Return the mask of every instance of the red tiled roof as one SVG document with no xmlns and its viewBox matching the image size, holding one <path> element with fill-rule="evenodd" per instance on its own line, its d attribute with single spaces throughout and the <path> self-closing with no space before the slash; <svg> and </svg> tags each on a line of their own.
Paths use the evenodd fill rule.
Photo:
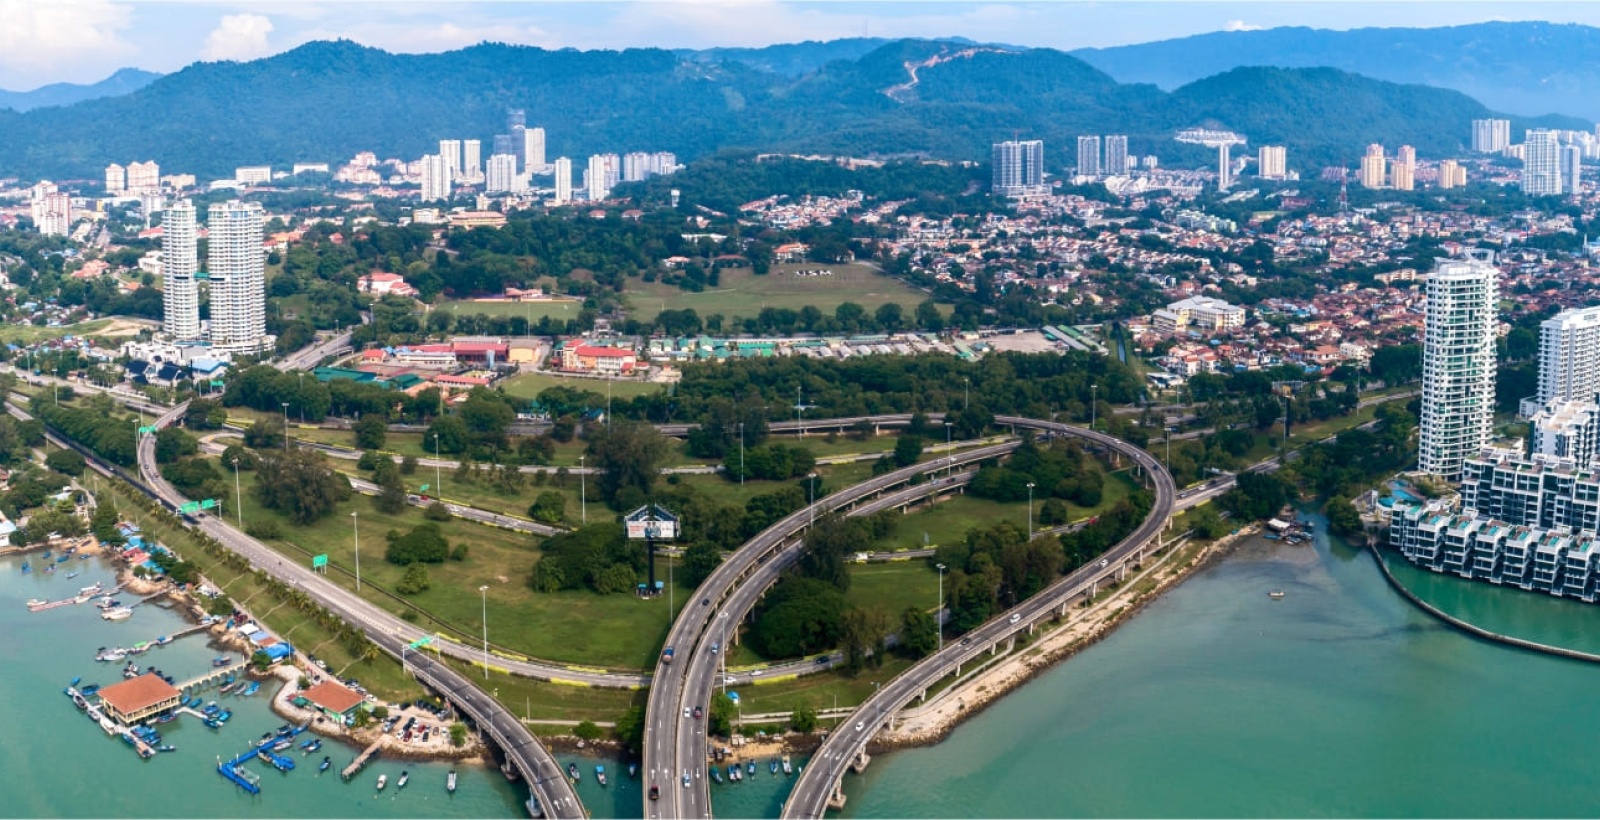
<svg viewBox="0 0 1600 820">
<path fill-rule="evenodd" d="M 360 704 L 363 699 L 361 695 L 335 681 L 328 680 L 317 684 L 300 694 L 308 700 L 319 707 L 332 712 L 343 714 Z"/>
<path fill-rule="evenodd" d="M 99 690 L 96 694 L 105 702 L 122 714 L 130 714 L 179 696 L 179 691 L 160 677 L 152 673 L 146 674 L 111 685 Z"/>
</svg>

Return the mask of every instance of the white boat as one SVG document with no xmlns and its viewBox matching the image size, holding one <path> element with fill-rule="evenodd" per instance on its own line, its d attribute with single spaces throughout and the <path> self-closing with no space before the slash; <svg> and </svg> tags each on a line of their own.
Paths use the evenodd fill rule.
<svg viewBox="0 0 1600 820">
<path fill-rule="evenodd" d="M 126 607 L 115 607 L 103 611 L 101 615 L 102 618 L 109 621 L 119 621 L 129 619 L 133 613 L 133 609 Z"/>
<path fill-rule="evenodd" d="M 387 784 L 387 775 L 380 774 L 377 779 L 376 784 L 377 791 L 382 791 Z"/>
<path fill-rule="evenodd" d="M 1279 589 L 1276 589 L 1269 591 L 1268 595 L 1270 599 L 1277 600 L 1283 599 L 1286 595 L 1286 591 Z"/>
<path fill-rule="evenodd" d="M 456 772 L 453 770 L 448 773 L 447 782 L 447 791 L 452 793 L 456 790 L 457 782 Z"/>
<path fill-rule="evenodd" d="M 42 606 L 49 602 L 36 598 L 34 599 L 30 599 L 26 604 L 29 609 Z"/>
<path fill-rule="evenodd" d="M 396 783 L 398 789 L 403 789 L 407 784 L 409 777 L 408 771 L 403 771 Z"/>
</svg>

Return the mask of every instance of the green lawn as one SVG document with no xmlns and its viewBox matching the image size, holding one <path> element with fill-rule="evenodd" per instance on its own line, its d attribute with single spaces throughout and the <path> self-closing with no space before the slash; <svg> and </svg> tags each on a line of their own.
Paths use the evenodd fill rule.
<svg viewBox="0 0 1600 820">
<path fill-rule="evenodd" d="M 714 314 L 753 318 L 765 307 L 798 309 L 811 304 L 830 316 L 839 303 L 854 302 L 871 311 L 886 303 L 898 303 L 909 311 L 929 296 L 889 277 L 882 276 L 864 264 L 826 265 L 818 263 L 774 265 L 768 275 L 756 276 L 748 269 L 724 269 L 721 273 L 721 286 L 693 294 L 671 285 L 629 280 L 626 295 L 634 308 L 630 316 L 649 322 L 663 310 L 693 308 L 702 318 Z M 833 276 L 804 277 L 795 275 L 796 270 L 819 268 L 835 271 Z"/>
<path fill-rule="evenodd" d="M 25 323 L 12 323 L 0 324 L 0 343 L 30 344 L 40 341 L 54 339 L 69 335 L 80 336 L 90 336 L 112 325 L 113 319 L 106 318 L 77 323 L 72 325 L 55 327 L 38 326 Z"/>
<path fill-rule="evenodd" d="M 930 560 L 917 559 L 885 563 L 853 565 L 850 569 L 851 584 L 846 596 L 847 603 L 856 606 L 882 608 L 896 624 L 901 613 L 911 606 L 932 611 L 938 603 L 938 574 Z"/>
<path fill-rule="evenodd" d="M 433 626 L 464 640 L 475 640 L 483 629 L 478 586 L 488 586 L 489 641 L 510 651 L 548 660 L 632 669 L 651 667 L 669 626 L 666 600 L 642 601 L 630 595 L 601 596 L 585 591 L 567 591 L 551 594 L 534 593 L 525 582 L 539 555 L 533 537 L 456 519 L 441 524 L 449 543 L 469 546 L 468 559 L 429 566 L 431 589 L 405 599 L 420 610 L 417 624 Z M 392 611 L 403 612 L 410 608 L 371 588 L 394 589 L 404 570 L 383 560 L 384 533 L 392 529 L 405 530 L 425 521 L 415 507 L 394 516 L 378 512 L 367 497 L 355 495 L 333 513 L 307 526 L 293 527 L 279 513 L 261 508 L 252 495 L 253 474 L 244 474 L 244 514 L 246 523 L 265 517 L 277 518 L 285 537 L 268 541 L 290 560 L 308 561 L 313 554 L 327 554 L 334 567 L 353 570 L 356 561 L 351 511 L 359 512 L 364 597 Z M 353 577 L 336 570 L 328 577 L 353 590 Z M 662 580 L 666 580 L 666 559 L 662 559 Z M 680 608 L 686 595 L 676 596 Z"/>
<path fill-rule="evenodd" d="M 548 373 L 524 373 L 507 379 L 500 385 L 508 396 L 533 399 L 546 389 L 557 386 L 591 392 L 604 397 L 609 389 L 613 398 L 627 399 L 659 392 L 665 388 L 664 384 L 633 379 L 611 379 L 580 378 Z"/>
<path fill-rule="evenodd" d="M 866 668 L 852 678 L 841 672 L 828 672 L 756 685 L 745 685 L 740 690 L 742 712 L 749 713 L 790 712 L 798 706 L 808 706 L 817 710 L 858 705 L 875 691 L 874 683 L 885 683 L 911 666 L 911 662 L 891 653 L 882 666 L 876 669 Z"/>
<path fill-rule="evenodd" d="M 551 683 L 513 676 L 492 669 L 486 679 L 481 665 L 472 665 L 446 657 L 443 661 L 468 677 L 495 697 L 516 716 L 534 719 L 616 721 L 631 706 L 645 704 L 648 690 L 609 689 Z M 570 735 L 572 730 L 568 726 L 553 733 Z"/>
<path fill-rule="evenodd" d="M 545 316 L 560 320 L 575 319 L 582 309 L 582 301 L 537 301 L 519 302 L 501 301 L 443 300 L 431 309 L 445 311 L 458 315 L 515 316 L 523 316 L 531 323 L 535 323 Z"/>
</svg>

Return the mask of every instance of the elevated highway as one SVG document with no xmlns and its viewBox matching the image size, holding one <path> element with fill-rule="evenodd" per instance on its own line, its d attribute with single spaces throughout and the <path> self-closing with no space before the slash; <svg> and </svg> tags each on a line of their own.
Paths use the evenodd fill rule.
<svg viewBox="0 0 1600 820">
<path fill-rule="evenodd" d="M 986 652 L 991 654 L 1021 633 L 1031 633 L 1037 625 L 1064 614 L 1069 605 L 1094 595 L 1099 585 L 1122 579 L 1127 571 L 1161 546 L 1159 536 L 1174 510 L 1177 492 L 1170 475 L 1150 454 L 1109 437 L 1053 423 L 1031 422 L 1015 418 L 1006 420 L 1052 435 L 1083 435 L 1128 456 L 1152 478 L 1156 495 L 1152 510 L 1138 528 L 1095 561 L 1077 569 L 1019 605 L 963 636 L 961 640 L 926 658 L 881 687 L 827 738 L 802 773 L 784 808 L 783 818 L 821 817 L 839 788 L 843 773 L 862 755 L 873 736 L 893 719 L 894 714 L 941 679 Z"/>
</svg>

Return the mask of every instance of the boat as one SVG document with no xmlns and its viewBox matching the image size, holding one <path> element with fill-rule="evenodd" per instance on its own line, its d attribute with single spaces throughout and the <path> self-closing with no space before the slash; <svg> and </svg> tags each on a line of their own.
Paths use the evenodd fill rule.
<svg viewBox="0 0 1600 820">
<path fill-rule="evenodd" d="M 457 786 L 457 776 L 455 771 L 451 770 L 448 774 L 446 787 L 448 792 L 453 794 Z"/>
<path fill-rule="evenodd" d="M 53 574 L 56 570 L 55 565 L 53 564 L 49 564 L 44 571 L 45 574 Z"/>
<path fill-rule="evenodd" d="M 78 571 L 71 571 L 64 577 L 71 579 L 77 577 L 81 573 Z"/>
<path fill-rule="evenodd" d="M 76 676 L 69 682 L 69 686 L 77 686 L 81 681 L 81 676 Z"/>
<path fill-rule="evenodd" d="M 746 765 L 745 774 L 750 775 L 754 775 L 757 770 L 756 763 L 753 761 L 748 761 Z"/>
<path fill-rule="evenodd" d="M 216 721 L 220 723 L 226 723 L 231 718 L 233 714 L 231 710 L 223 709 L 214 716 Z"/>
<path fill-rule="evenodd" d="M 176 751 L 176 747 L 172 745 L 162 745 L 158 747 L 158 751 L 163 752 L 171 752 Z"/>
<path fill-rule="evenodd" d="M 229 665 L 230 659 L 224 656 L 220 656 L 213 658 L 212 663 L 213 667 L 221 667 Z"/>
<path fill-rule="evenodd" d="M 170 644 L 173 639 L 169 636 L 164 635 L 158 637 L 154 642 L 155 645 L 160 646 L 164 646 Z"/>
<path fill-rule="evenodd" d="M 81 710 L 86 710 L 88 707 L 88 701 L 79 693 L 73 691 L 70 696 L 75 706 Z"/>
<path fill-rule="evenodd" d="M 241 696 L 250 696 L 256 693 L 260 688 L 260 683 L 256 681 L 252 681 L 243 691 L 238 694 Z"/>
<path fill-rule="evenodd" d="M 119 647 L 110 649 L 103 648 L 97 652 L 95 660 L 102 662 L 111 662 L 120 661 L 126 658 L 126 650 Z"/>
<path fill-rule="evenodd" d="M 325 756 L 323 760 L 319 765 L 318 772 L 325 772 L 331 765 L 331 761 L 330 757 Z"/>
<path fill-rule="evenodd" d="M 97 692 L 100 687 L 98 684 L 89 684 L 84 686 L 80 689 L 80 693 L 86 697 L 91 696 Z"/>
<path fill-rule="evenodd" d="M 719 784 L 723 783 L 723 778 L 718 768 L 714 765 L 709 768 L 709 775 L 712 780 Z"/>
<path fill-rule="evenodd" d="M 769 771 L 774 777 L 778 774 L 780 767 L 778 760 L 775 758 L 770 760 L 769 761 Z"/>
<path fill-rule="evenodd" d="M 275 752 L 282 751 L 292 746 L 292 740 L 286 739 L 281 739 L 272 744 L 271 748 Z"/>
<path fill-rule="evenodd" d="M 636 763 L 628 763 L 628 774 L 630 778 L 636 778 L 638 768 Z"/>
<path fill-rule="evenodd" d="M 575 782 L 581 781 L 581 775 L 576 765 L 571 763 L 569 763 L 567 770 L 568 776 Z"/>
<path fill-rule="evenodd" d="M 31 566 L 25 561 L 21 566 L 21 572 L 26 574 L 31 572 Z"/>
<path fill-rule="evenodd" d="M 793 772 L 790 758 L 787 754 L 782 756 L 781 761 L 781 766 L 783 773 L 787 776 L 791 775 Z"/>
<path fill-rule="evenodd" d="M 104 590 L 103 583 L 97 582 L 94 584 L 80 589 L 79 593 L 80 595 L 93 596 L 98 594 Z"/>
<path fill-rule="evenodd" d="M 26 606 L 30 609 L 45 606 L 48 602 L 44 600 L 35 598 L 26 602 Z"/>
<path fill-rule="evenodd" d="M 1274 600 L 1278 600 L 1283 599 L 1286 595 L 1286 591 L 1279 589 L 1275 589 L 1268 592 L 1268 597 Z"/>
<path fill-rule="evenodd" d="M 67 554 L 63 554 L 56 559 L 57 564 L 64 563 L 70 560 L 71 556 Z"/>
<path fill-rule="evenodd" d="M 322 743 L 320 739 L 315 739 L 303 745 L 302 748 L 306 754 L 310 754 L 320 750 Z"/>
<path fill-rule="evenodd" d="M 133 613 L 133 609 L 126 607 L 115 607 L 102 612 L 101 617 L 106 620 L 111 621 L 119 621 L 128 619 Z"/>
<path fill-rule="evenodd" d="M 597 782 L 602 788 L 606 787 L 608 783 L 603 765 L 595 765 L 595 774 Z"/>
<path fill-rule="evenodd" d="M 387 779 L 386 775 L 380 774 L 377 779 L 376 784 L 377 791 L 382 791 L 387 784 Z"/>
<path fill-rule="evenodd" d="M 409 777 L 408 771 L 403 770 L 396 784 L 397 790 L 405 787 L 408 781 Z"/>
</svg>

